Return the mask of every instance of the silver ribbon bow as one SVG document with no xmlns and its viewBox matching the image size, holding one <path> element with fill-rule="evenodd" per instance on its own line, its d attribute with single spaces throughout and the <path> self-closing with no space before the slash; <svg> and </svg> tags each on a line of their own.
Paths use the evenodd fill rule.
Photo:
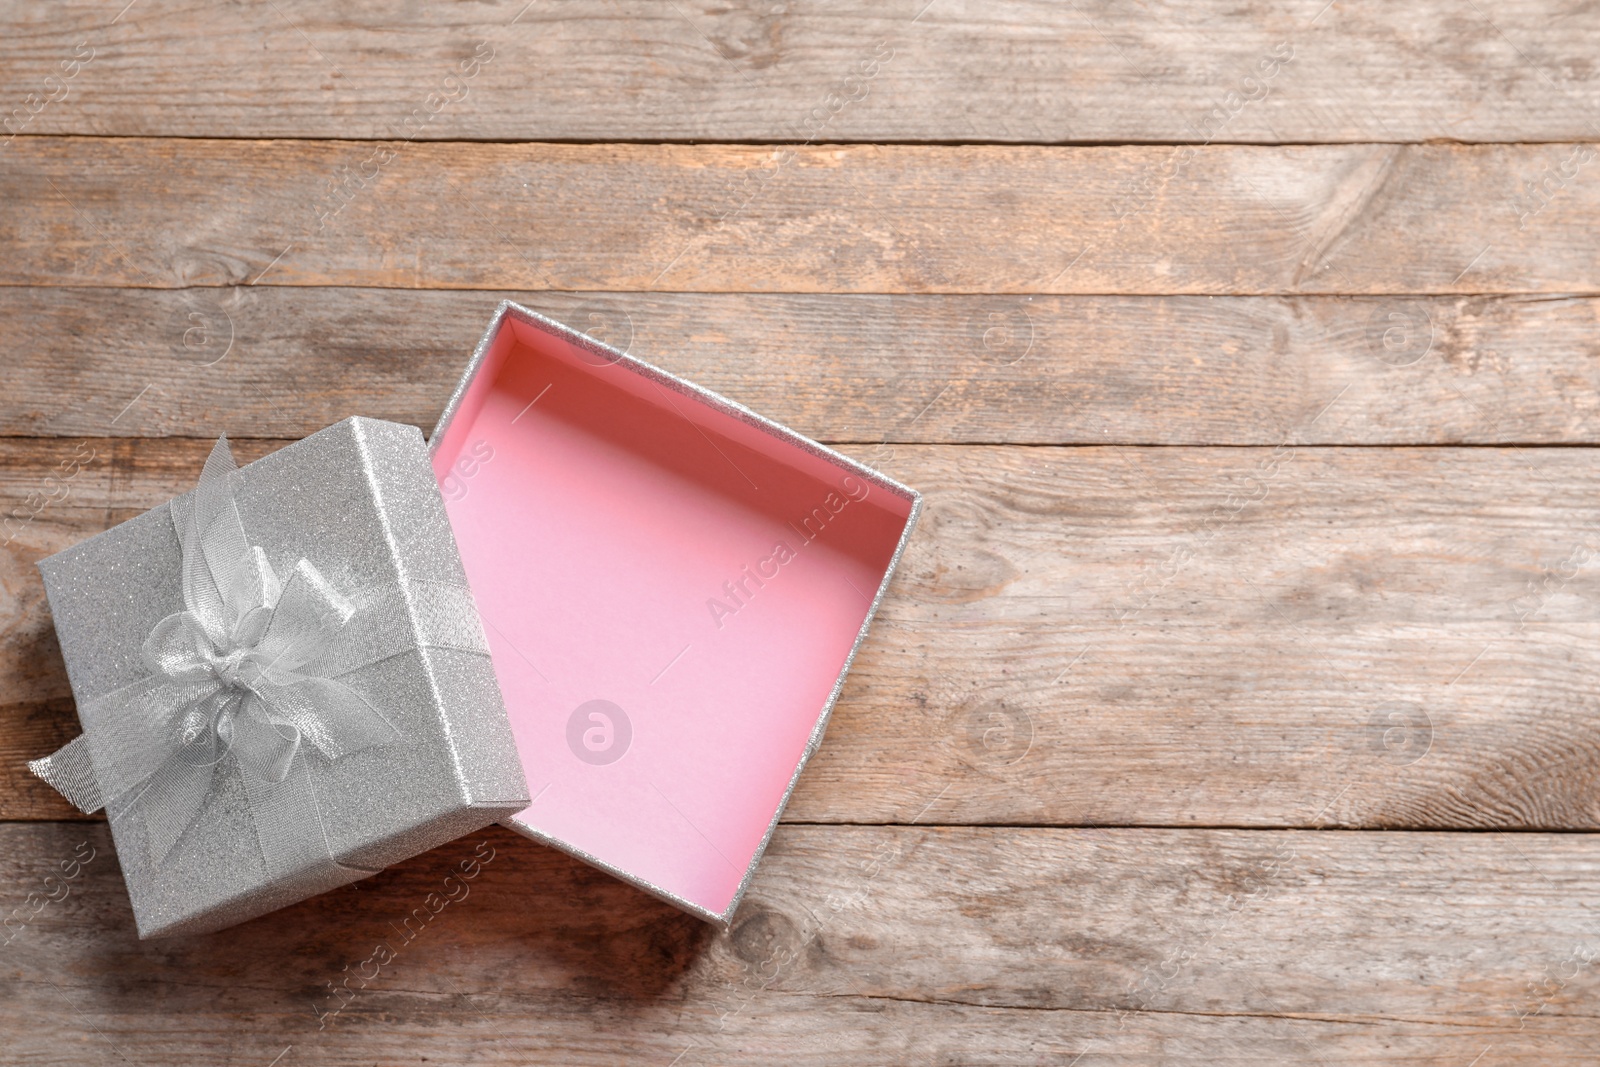
<svg viewBox="0 0 1600 1067">
<path fill-rule="evenodd" d="M 124 828 L 144 841 L 143 855 L 123 856 L 123 862 L 160 864 L 199 815 L 230 760 L 237 768 L 269 876 L 290 876 L 333 864 L 306 764 L 308 748 L 331 761 L 369 747 L 404 741 L 393 725 L 341 676 L 428 642 L 417 641 L 398 589 L 369 590 L 359 609 L 333 588 L 310 562 L 302 558 L 281 581 L 261 547 L 249 545 L 231 489 L 236 465 L 224 436 L 208 457 L 195 492 L 170 504 L 181 545 L 183 610 L 162 619 L 145 639 L 141 654 L 149 675 L 86 703 L 83 734 L 55 753 L 28 766 L 86 813 L 105 806 L 122 839 Z M 445 644 L 477 650 L 483 642 L 475 612 L 464 617 L 457 603 L 441 626 Z"/>
</svg>

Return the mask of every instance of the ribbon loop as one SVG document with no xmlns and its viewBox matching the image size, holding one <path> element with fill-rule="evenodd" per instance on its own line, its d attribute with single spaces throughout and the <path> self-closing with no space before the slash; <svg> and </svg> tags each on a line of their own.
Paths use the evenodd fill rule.
<svg viewBox="0 0 1600 1067">
<path fill-rule="evenodd" d="M 267 782 L 280 783 L 287 777 L 290 765 L 299 751 L 301 736 L 299 729 L 291 724 L 278 722 L 268 711 L 264 702 L 253 694 L 243 700 L 241 708 L 231 717 L 229 745 L 245 774 Z"/>
</svg>

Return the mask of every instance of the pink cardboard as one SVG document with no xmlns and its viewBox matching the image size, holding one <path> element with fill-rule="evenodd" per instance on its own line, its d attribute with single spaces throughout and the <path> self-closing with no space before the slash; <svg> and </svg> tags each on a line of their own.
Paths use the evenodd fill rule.
<svg viewBox="0 0 1600 1067">
<path fill-rule="evenodd" d="M 705 918 L 727 923 L 805 760 L 815 748 L 844 675 L 916 516 L 920 501 L 914 491 L 718 397 L 509 303 L 503 305 L 432 441 L 434 467 L 481 615 L 533 802 L 506 825 L 579 856 Z"/>
</svg>

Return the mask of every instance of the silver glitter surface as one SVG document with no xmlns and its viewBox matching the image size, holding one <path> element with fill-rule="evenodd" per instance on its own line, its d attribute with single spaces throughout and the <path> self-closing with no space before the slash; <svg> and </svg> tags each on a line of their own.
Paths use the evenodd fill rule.
<svg viewBox="0 0 1600 1067">
<path fill-rule="evenodd" d="M 123 865 L 140 937 L 206 932 L 230 926 L 374 872 L 524 809 L 530 799 L 490 659 L 482 653 L 419 646 L 343 677 L 400 731 L 406 743 L 366 748 L 333 761 L 304 753 L 329 850 L 349 874 L 268 878 L 237 770 L 229 762 L 217 776 L 201 813 L 162 866 Z M 430 583 L 467 584 L 421 434 L 414 427 L 352 417 L 240 469 L 233 490 L 248 539 L 264 548 L 274 569 L 285 573 L 303 558 L 314 564 L 341 593 L 398 587 L 405 597 L 409 624 L 424 644 L 433 608 Z M 179 540 L 165 504 L 39 563 L 73 692 L 80 705 L 142 677 L 141 643 L 160 619 L 182 609 Z M 134 845 L 113 825 L 119 852 Z"/>
</svg>

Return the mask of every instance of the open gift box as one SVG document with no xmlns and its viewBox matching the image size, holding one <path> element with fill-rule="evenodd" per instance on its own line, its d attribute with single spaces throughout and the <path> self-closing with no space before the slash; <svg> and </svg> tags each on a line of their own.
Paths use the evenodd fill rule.
<svg viewBox="0 0 1600 1067">
<path fill-rule="evenodd" d="M 707 920 L 728 923 L 807 758 L 819 744 L 833 703 L 920 510 L 917 492 L 735 404 L 517 305 L 502 302 L 430 440 L 434 469 L 482 619 L 532 800 L 504 825 L 561 849 Z"/>
</svg>

